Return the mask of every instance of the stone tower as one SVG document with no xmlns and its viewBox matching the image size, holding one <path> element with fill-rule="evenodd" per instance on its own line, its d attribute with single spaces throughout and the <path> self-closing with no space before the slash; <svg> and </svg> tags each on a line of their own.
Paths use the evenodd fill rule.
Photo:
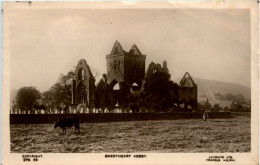
<svg viewBox="0 0 260 165">
<path fill-rule="evenodd" d="M 187 109 L 188 105 L 189 105 L 194 108 L 198 107 L 197 106 L 197 94 L 198 90 L 197 85 L 193 80 L 189 73 L 187 72 L 186 72 L 180 82 L 179 85 L 178 94 L 179 92 L 180 101 L 182 101 Z"/>
<path fill-rule="evenodd" d="M 142 84 L 142 80 L 144 79 L 145 75 L 145 63 L 146 55 L 143 55 L 140 51 L 135 44 L 133 45 L 129 51 L 130 52 L 126 52 L 122 47 L 118 41 L 115 41 L 114 45 L 110 54 L 106 55 L 107 66 L 108 84 L 113 87 L 114 85 L 118 83 L 120 84 L 124 82 L 130 86 L 133 86 L 133 84 L 138 85 L 139 89 L 140 88 Z"/>
<path fill-rule="evenodd" d="M 94 106 L 94 101 L 95 97 L 94 93 L 95 87 L 95 80 L 93 76 L 89 67 L 84 59 L 81 59 L 78 63 L 78 64 L 76 68 L 74 79 L 72 81 L 72 105 L 77 105 L 81 104 L 86 106 L 90 108 L 93 108 Z"/>
</svg>

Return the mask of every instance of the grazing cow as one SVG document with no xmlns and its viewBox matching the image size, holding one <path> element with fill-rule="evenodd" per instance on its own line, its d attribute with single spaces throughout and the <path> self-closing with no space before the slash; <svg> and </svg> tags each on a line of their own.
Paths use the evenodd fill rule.
<svg viewBox="0 0 260 165">
<path fill-rule="evenodd" d="M 70 127 L 74 126 L 75 128 L 75 133 L 77 129 L 79 133 L 80 132 L 79 127 L 79 118 L 77 117 L 73 117 L 75 118 L 62 118 L 58 120 L 58 121 L 53 124 L 55 124 L 54 128 L 55 128 L 59 127 L 63 129 L 63 132 L 67 133 L 66 132 L 66 127 Z"/>
</svg>

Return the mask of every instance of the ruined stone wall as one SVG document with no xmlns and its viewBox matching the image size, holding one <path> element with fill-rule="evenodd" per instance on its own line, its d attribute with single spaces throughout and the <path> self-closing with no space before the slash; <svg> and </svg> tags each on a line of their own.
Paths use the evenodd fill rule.
<svg viewBox="0 0 260 165">
<path fill-rule="evenodd" d="M 124 69 L 125 71 L 124 64 L 124 55 L 122 54 L 118 54 L 120 55 L 109 55 L 106 57 L 107 65 L 107 72 L 108 78 L 107 83 L 109 84 L 114 80 L 115 80 L 119 83 L 124 81 Z"/>
<path fill-rule="evenodd" d="M 184 101 L 187 103 L 188 103 L 192 100 L 196 101 L 197 103 L 197 87 L 191 88 L 185 87 L 181 87 L 178 91 L 180 99 L 180 101 L 186 100 Z"/>
<path fill-rule="evenodd" d="M 72 81 L 72 105 L 77 106 L 79 103 L 80 105 L 79 91 L 82 86 L 84 87 L 87 93 L 86 94 L 86 99 L 84 102 L 90 107 L 94 107 L 95 91 L 95 79 L 92 74 L 90 69 L 86 62 L 86 60 L 82 59 L 78 62 L 78 64 L 76 68 L 74 79 Z M 82 71 L 84 72 L 82 75 Z"/>
<path fill-rule="evenodd" d="M 137 83 L 139 87 L 142 85 L 142 80 L 144 79 L 145 75 L 145 56 L 143 55 L 139 55 L 127 54 L 129 55 L 125 55 L 125 62 L 124 60 L 125 71 L 124 69 L 125 80 L 130 86 L 134 83 Z"/>
</svg>

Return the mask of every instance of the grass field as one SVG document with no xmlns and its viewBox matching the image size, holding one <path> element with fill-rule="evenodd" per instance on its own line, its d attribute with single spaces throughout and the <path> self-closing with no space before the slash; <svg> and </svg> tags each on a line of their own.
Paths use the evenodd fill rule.
<svg viewBox="0 0 260 165">
<path fill-rule="evenodd" d="M 152 121 L 117 122 L 109 123 L 81 123 L 81 133 L 74 133 L 74 128 L 67 128 L 67 134 L 61 132 L 63 131 L 59 128 L 54 129 L 52 124 L 18 125 L 11 125 L 11 152 L 16 153 L 22 153 L 26 152 L 31 153 L 71 153 L 114 152 L 154 152 L 158 153 L 163 152 L 175 153 L 182 152 L 186 153 L 199 152 L 250 152 L 251 148 L 250 125 L 250 118 L 249 114 L 246 115 L 237 115 L 229 119 L 209 119 L 207 122 L 199 119 L 187 120 L 174 120 Z"/>
</svg>

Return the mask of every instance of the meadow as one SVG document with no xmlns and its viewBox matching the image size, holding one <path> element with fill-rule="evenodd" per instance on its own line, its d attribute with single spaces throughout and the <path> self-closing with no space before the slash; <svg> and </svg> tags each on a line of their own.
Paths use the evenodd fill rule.
<svg viewBox="0 0 260 165">
<path fill-rule="evenodd" d="M 162 120 L 121 122 L 99 123 L 80 123 L 80 133 L 74 133 L 74 128 L 67 128 L 67 133 L 62 133 L 62 129 L 58 128 L 54 129 L 53 124 L 28 124 L 10 125 L 11 139 L 11 152 L 14 153 L 99 153 L 108 152 L 112 153 L 119 152 L 144 152 L 167 153 L 192 153 L 215 152 L 250 152 L 251 148 L 250 123 L 250 114 L 245 114 L 241 115 L 236 115 L 232 118 L 224 119 L 211 119 L 204 121 L 201 119 L 179 120 Z"/>
</svg>

